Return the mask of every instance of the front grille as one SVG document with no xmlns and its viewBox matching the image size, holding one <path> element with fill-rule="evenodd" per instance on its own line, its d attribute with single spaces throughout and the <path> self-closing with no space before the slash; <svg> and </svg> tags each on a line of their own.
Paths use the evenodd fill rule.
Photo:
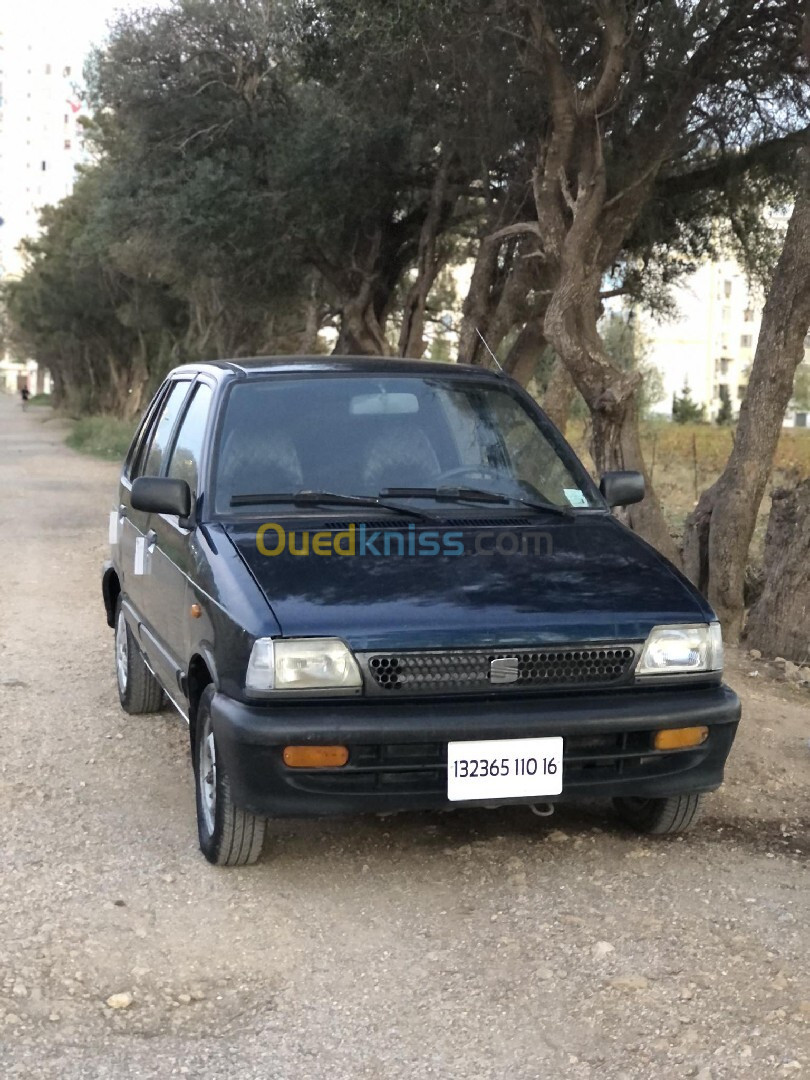
<svg viewBox="0 0 810 1080">
<path fill-rule="evenodd" d="M 367 685 L 372 693 L 419 693 L 440 692 L 451 693 L 493 690 L 516 690 L 539 687 L 552 689 L 583 685 L 609 685 L 621 682 L 630 675 L 635 658 L 635 649 L 631 646 L 604 646 L 586 645 L 581 647 L 521 649 L 514 650 L 468 649 L 388 652 L 362 655 L 361 660 L 368 674 Z M 492 661 L 515 659 L 517 665 L 504 664 L 509 673 L 506 682 L 492 667 Z"/>
</svg>

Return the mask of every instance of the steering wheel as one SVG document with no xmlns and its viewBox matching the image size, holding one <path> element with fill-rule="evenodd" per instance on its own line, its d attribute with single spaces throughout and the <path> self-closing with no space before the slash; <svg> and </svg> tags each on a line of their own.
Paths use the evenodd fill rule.
<svg viewBox="0 0 810 1080">
<path fill-rule="evenodd" d="M 462 466 L 453 468 L 441 474 L 438 478 L 438 486 L 442 486 L 449 481 L 464 478 L 471 480 L 476 478 L 484 480 L 494 480 L 502 484 L 505 475 L 499 470 L 493 467 L 476 465 L 478 466 Z"/>
</svg>

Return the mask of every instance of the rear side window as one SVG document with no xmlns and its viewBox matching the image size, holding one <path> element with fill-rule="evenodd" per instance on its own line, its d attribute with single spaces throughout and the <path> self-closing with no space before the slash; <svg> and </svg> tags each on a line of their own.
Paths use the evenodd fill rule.
<svg viewBox="0 0 810 1080">
<path fill-rule="evenodd" d="M 167 396 L 143 451 L 139 462 L 132 475 L 156 476 L 160 473 L 175 423 L 190 386 L 188 380 L 173 384 Z"/>
<path fill-rule="evenodd" d="M 212 395 L 212 389 L 205 384 L 198 384 L 180 425 L 169 462 L 167 476 L 184 480 L 190 485 L 192 493 L 196 493 L 199 475 L 199 466 Z"/>
</svg>

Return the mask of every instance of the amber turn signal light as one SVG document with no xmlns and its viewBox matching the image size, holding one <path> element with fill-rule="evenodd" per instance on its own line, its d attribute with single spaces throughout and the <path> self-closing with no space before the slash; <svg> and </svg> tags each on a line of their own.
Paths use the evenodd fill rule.
<svg viewBox="0 0 810 1080">
<path fill-rule="evenodd" d="M 286 766 L 293 768 L 328 768 L 344 766 L 348 762 L 349 752 L 346 746 L 302 746 L 286 746 L 283 751 L 283 760 Z"/>
<path fill-rule="evenodd" d="M 654 747 L 658 750 L 670 750 L 694 747 L 701 745 L 708 737 L 709 732 L 707 726 L 696 726 L 676 729 L 665 729 L 657 732 L 654 741 Z"/>
</svg>

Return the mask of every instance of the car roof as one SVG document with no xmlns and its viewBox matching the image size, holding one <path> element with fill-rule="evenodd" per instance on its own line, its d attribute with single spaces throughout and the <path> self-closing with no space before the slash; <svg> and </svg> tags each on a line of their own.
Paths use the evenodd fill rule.
<svg viewBox="0 0 810 1080">
<path fill-rule="evenodd" d="M 450 376 L 467 375 L 498 377 L 503 373 L 479 366 L 392 357 L 346 356 L 321 355 L 313 356 L 287 355 L 283 356 L 257 357 L 204 361 L 186 364 L 175 369 L 173 373 L 195 373 L 205 371 L 215 374 L 229 373 L 239 377 L 250 375 L 276 373 L 315 374 L 342 372 L 385 375 L 398 374 L 437 374 Z"/>
</svg>

